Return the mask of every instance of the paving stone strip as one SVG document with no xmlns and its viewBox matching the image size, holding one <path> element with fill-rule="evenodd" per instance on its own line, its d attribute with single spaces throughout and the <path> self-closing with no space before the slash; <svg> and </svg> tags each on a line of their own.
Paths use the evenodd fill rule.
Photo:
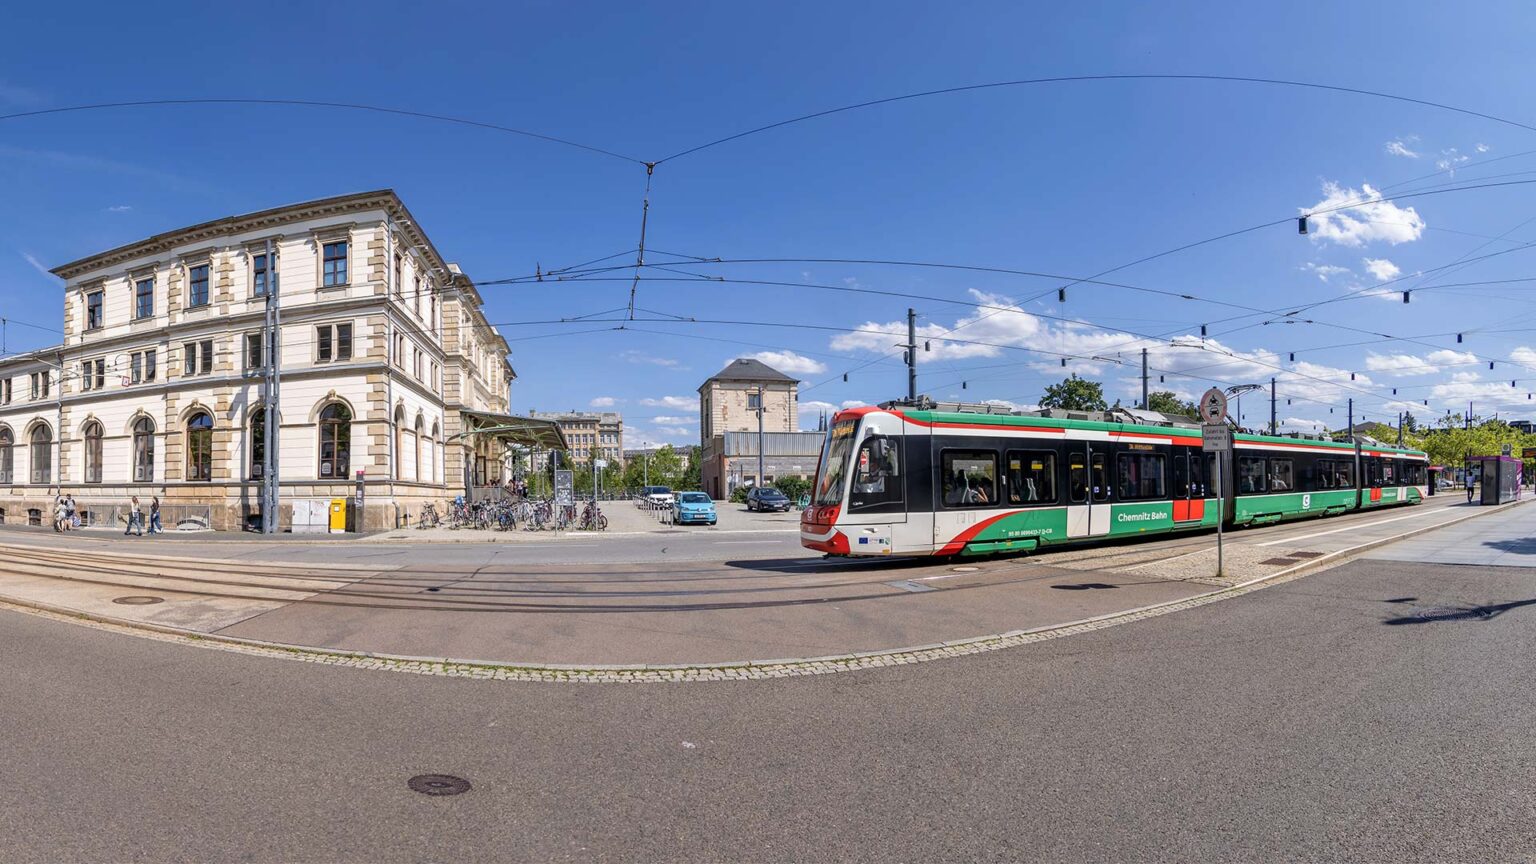
<svg viewBox="0 0 1536 864">
<path fill-rule="evenodd" d="M 819 675 L 904 665 L 988 652 L 1082 634 L 1186 610 L 1237 597 L 1304 577 L 1310 571 L 1330 568 L 1370 549 L 1483 515 L 1506 511 L 1517 504 L 1487 510 L 1329 553 L 1288 568 L 1190 598 L 1055 625 L 905 648 L 820 657 L 710 664 L 595 665 L 539 665 L 385 655 L 279 644 L 222 636 L 189 633 L 173 628 L 72 611 L 0 597 L 0 607 L 93 628 L 155 640 L 237 653 L 343 667 L 486 680 L 557 683 L 661 683 L 665 682 L 759 680 Z"/>
</svg>

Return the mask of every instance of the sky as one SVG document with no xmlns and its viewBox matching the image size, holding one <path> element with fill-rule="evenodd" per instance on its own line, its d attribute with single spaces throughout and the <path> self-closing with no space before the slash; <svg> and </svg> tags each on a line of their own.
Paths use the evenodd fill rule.
<svg viewBox="0 0 1536 864">
<path fill-rule="evenodd" d="M 919 391 L 938 398 L 1035 406 L 1045 386 L 1073 373 L 1103 382 L 1110 401 L 1140 398 L 1140 350 L 1147 348 L 1153 387 L 1191 398 L 1213 385 L 1276 383 L 1278 418 L 1286 429 L 1342 428 L 1349 398 L 1366 421 L 1463 413 L 1536 420 L 1536 135 L 1530 81 L 1536 81 L 1527 4 L 1489 3 L 1466 15 L 1424 2 L 1336 4 L 712 3 L 276 3 L 239 17 L 214 4 L 85 3 L 27 5 L 8 12 L 12 40 L 0 60 L 0 307 L 8 352 L 56 343 L 62 288 L 47 268 L 166 230 L 297 201 L 393 187 L 444 254 L 483 285 L 488 314 L 513 347 L 513 410 L 617 409 L 625 415 L 628 444 L 697 442 L 697 386 L 735 356 L 754 356 L 801 380 L 802 428 L 815 428 L 821 412 L 902 397 L 907 383 L 898 348 L 909 306 L 930 349 L 919 354 Z M 1250 82 L 1130 78 L 991 87 L 880 104 L 797 122 L 667 159 L 720 138 L 815 112 L 922 91 L 1051 77 L 1152 75 L 1280 79 L 1395 94 L 1514 122 L 1360 94 Z M 183 104 L 8 116 L 107 101 L 277 99 L 352 103 L 460 118 L 577 142 L 605 153 L 478 126 L 377 112 L 305 106 Z M 539 282 L 516 279 L 612 256 L 592 268 L 634 264 L 649 163 L 655 161 L 635 322 L 625 322 L 634 267 Z M 1242 399 L 1243 425 L 1268 422 L 1267 395 Z M 854 260 L 938 263 L 978 269 L 858 263 Z M 1304 236 L 1293 220 L 1314 212 Z"/>
</svg>

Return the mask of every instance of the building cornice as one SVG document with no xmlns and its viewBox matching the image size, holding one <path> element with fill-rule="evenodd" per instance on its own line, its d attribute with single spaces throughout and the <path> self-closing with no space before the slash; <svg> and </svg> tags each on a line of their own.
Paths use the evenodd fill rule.
<svg viewBox="0 0 1536 864">
<path fill-rule="evenodd" d="M 68 281 L 98 270 L 113 268 L 140 258 L 168 253 L 187 244 L 214 243 L 230 235 L 265 229 L 275 229 L 299 221 L 382 209 L 393 219 L 396 228 L 428 253 L 434 265 L 446 272 L 447 264 L 393 190 L 383 189 L 288 205 L 248 214 L 227 217 L 155 235 L 149 238 L 79 259 L 52 269 L 51 273 Z"/>
</svg>

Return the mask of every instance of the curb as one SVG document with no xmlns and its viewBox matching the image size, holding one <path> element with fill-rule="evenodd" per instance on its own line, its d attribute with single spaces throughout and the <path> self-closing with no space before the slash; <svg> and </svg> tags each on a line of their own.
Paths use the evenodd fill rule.
<svg viewBox="0 0 1536 864">
<path fill-rule="evenodd" d="M 808 676 L 895 666 L 982 653 L 1104 629 L 1230 599 L 1304 576 L 1307 572 L 1378 547 L 1479 517 L 1506 512 L 1530 501 L 1516 501 L 1513 506 L 1482 511 L 1327 553 L 1268 575 L 1179 600 L 1167 601 L 1067 622 L 908 647 L 803 658 L 734 661 L 700 664 L 541 664 L 417 656 L 324 648 L 197 632 L 171 626 L 124 619 L 0 595 L 0 606 L 103 630 L 231 652 L 348 667 L 476 679 L 573 683 L 656 683 L 674 681 L 756 680 Z"/>
</svg>

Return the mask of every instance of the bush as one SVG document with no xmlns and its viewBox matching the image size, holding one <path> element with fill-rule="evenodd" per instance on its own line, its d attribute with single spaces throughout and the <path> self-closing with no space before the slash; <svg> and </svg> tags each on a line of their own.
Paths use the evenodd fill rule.
<svg viewBox="0 0 1536 864">
<path fill-rule="evenodd" d="M 730 503 L 745 503 L 748 493 L 752 487 L 744 485 L 735 488 L 731 493 L 729 499 Z"/>
<path fill-rule="evenodd" d="M 778 479 L 774 485 L 781 492 L 792 501 L 797 502 L 801 496 L 809 492 L 812 484 L 809 480 L 795 476 L 787 476 Z"/>
</svg>

